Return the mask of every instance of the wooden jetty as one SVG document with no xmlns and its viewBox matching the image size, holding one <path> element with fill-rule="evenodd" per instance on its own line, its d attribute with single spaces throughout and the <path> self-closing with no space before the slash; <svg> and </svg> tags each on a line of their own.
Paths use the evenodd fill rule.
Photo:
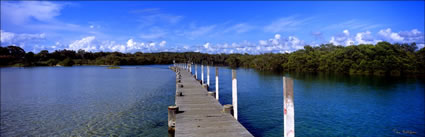
<svg viewBox="0 0 425 137">
<path fill-rule="evenodd" d="M 205 82 L 196 80 L 189 69 L 188 71 L 185 67 L 174 66 L 176 67 L 169 67 L 176 72 L 176 91 L 175 106 L 169 106 L 168 111 L 169 115 L 168 118 L 169 124 L 168 122 L 170 136 L 181 137 L 252 137 L 253 135 L 232 116 L 233 112 L 233 108 L 232 105 L 221 105 L 216 98 L 215 92 L 208 92 L 208 84 L 201 85 Z"/>
</svg>

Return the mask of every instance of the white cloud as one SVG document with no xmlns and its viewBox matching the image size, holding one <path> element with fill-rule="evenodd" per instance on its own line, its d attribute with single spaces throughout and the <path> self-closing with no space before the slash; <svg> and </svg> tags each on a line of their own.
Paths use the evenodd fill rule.
<svg viewBox="0 0 425 137">
<path fill-rule="evenodd" d="M 424 44 L 425 42 L 424 36 L 425 37 L 423 33 L 416 29 L 414 29 L 410 31 L 403 31 L 398 34 L 405 39 L 403 40 L 408 43 L 412 43 L 414 42 L 418 44 Z"/>
<path fill-rule="evenodd" d="M 275 34 L 275 39 L 280 39 L 281 35 L 279 34 Z"/>
<path fill-rule="evenodd" d="M 144 33 L 140 34 L 140 38 L 148 40 L 159 39 L 165 37 L 167 33 L 164 29 L 157 27 L 150 27 L 152 28 L 148 29 L 146 33 Z"/>
<path fill-rule="evenodd" d="M 26 22 L 31 19 L 35 19 L 39 21 L 45 22 L 48 21 L 53 21 L 56 16 L 60 15 L 60 11 L 62 7 L 62 5 L 50 2 L 44 1 L 31 1 L 9 2 L 3 2 L 2 0 L 1 7 L 1 11 L 2 21 L 6 20 L 10 21 L 15 24 L 22 24 Z"/>
<path fill-rule="evenodd" d="M 65 31 L 85 33 L 90 33 L 89 28 L 74 24 L 63 22 L 56 18 L 61 15 L 61 11 L 66 5 L 70 5 L 70 3 L 64 2 L 60 3 L 45 1 L 1 1 L 1 21 L 2 27 L 5 26 L 10 27 L 17 31 L 38 32 L 46 32 L 50 35 L 60 35 L 55 31 Z"/>
<path fill-rule="evenodd" d="M 348 36 L 350 35 L 349 31 L 346 29 L 347 30 L 343 30 L 343 33 Z"/>
<path fill-rule="evenodd" d="M 142 34 L 141 33 L 140 38 L 147 39 L 156 39 L 161 38 L 165 36 L 165 33 L 152 33 L 150 34 Z"/>
<path fill-rule="evenodd" d="M 209 48 L 210 43 L 208 42 L 204 44 L 203 47 L 207 49 Z"/>
<path fill-rule="evenodd" d="M 304 48 L 305 42 L 294 36 L 289 36 L 285 38 L 283 38 L 279 33 L 272 38 L 267 40 L 259 40 L 258 43 L 252 43 L 247 41 L 228 43 L 219 43 L 213 44 L 209 42 L 206 43 L 201 46 L 183 46 L 183 48 L 187 51 L 192 51 L 199 52 L 216 54 L 219 53 L 247 53 L 251 54 L 272 53 L 285 53 Z"/>
<path fill-rule="evenodd" d="M 162 41 L 158 44 L 162 47 L 166 45 L 166 41 Z"/>
<path fill-rule="evenodd" d="M 8 32 L 1 30 L 0 29 L 1 34 L 0 36 L 1 38 L 0 43 L 1 41 L 1 45 L 15 45 L 23 47 L 28 43 L 29 44 L 37 44 L 40 42 L 44 41 L 46 37 L 46 34 L 44 33 L 36 33 L 32 34 L 24 33 L 18 33 Z"/>
<path fill-rule="evenodd" d="M 197 37 L 199 37 L 211 32 L 215 27 L 216 29 L 216 25 L 212 25 L 208 26 L 202 26 L 191 31 L 187 32 L 186 31 L 186 35 L 187 35 L 192 38 Z"/>
<path fill-rule="evenodd" d="M 330 41 L 329 42 L 329 43 L 333 43 L 335 45 L 342 45 L 344 46 L 353 45 L 355 44 L 351 37 L 350 36 L 350 32 L 346 29 L 344 30 L 343 30 L 342 34 L 340 34 L 336 36 L 332 36 Z"/>
<path fill-rule="evenodd" d="M 229 28 L 224 29 L 223 33 L 224 31 L 225 33 L 229 32 L 233 32 L 231 31 L 238 33 L 238 34 L 241 33 L 247 32 L 253 29 L 254 29 L 254 27 L 248 24 L 244 23 L 240 23 L 235 25 L 229 27 Z"/>
<path fill-rule="evenodd" d="M 127 42 L 127 47 L 129 48 L 133 48 L 136 44 L 136 42 L 133 42 L 133 39 L 129 39 Z"/>
<path fill-rule="evenodd" d="M 424 37 L 423 33 L 416 29 L 409 31 L 393 32 L 390 27 L 386 29 L 383 29 L 379 31 L 378 31 L 376 35 L 373 35 L 372 32 L 368 31 L 362 32 L 358 32 L 355 36 L 351 36 L 349 31 L 348 30 L 344 30 L 342 34 L 336 36 L 332 36 L 329 42 L 334 44 L 337 45 L 343 45 L 343 46 L 363 44 L 375 44 L 381 41 L 386 41 L 392 43 L 412 43 L 414 42 L 418 44 L 416 45 L 424 44 Z"/>
<path fill-rule="evenodd" d="M 375 44 L 381 40 L 375 40 L 370 31 L 365 31 L 367 32 L 360 32 L 356 34 L 355 39 L 356 43 L 359 44 Z"/>
<path fill-rule="evenodd" d="M 64 48 L 77 51 L 77 50 L 81 49 L 94 52 L 101 51 L 115 51 L 131 53 L 138 52 L 163 52 L 167 51 L 174 52 L 182 52 L 191 51 L 216 54 L 214 53 L 247 53 L 251 54 L 272 53 L 285 53 L 295 51 L 301 49 L 306 45 L 318 46 L 320 43 L 311 42 L 307 43 L 301 39 L 295 36 L 286 36 L 279 34 L 274 34 L 269 39 L 259 40 L 253 43 L 248 41 L 225 43 L 215 43 L 207 42 L 203 44 L 198 44 L 190 45 L 186 44 L 172 43 L 173 47 L 165 45 L 168 43 L 165 40 L 153 42 L 154 41 L 145 42 L 141 41 L 137 41 L 137 39 L 131 38 L 126 41 L 120 42 L 97 39 L 97 36 L 92 36 L 84 37 L 78 40 L 73 41 L 68 44 L 63 44 L 57 41 L 56 44 L 47 46 L 38 44 L 33 44 L 30 50 L 24 49 L 28 51 L 42 50 L 46 49 L 50 51 L 56 49 L 62 49 Z M 403 40 L 397 42 L 406 43 L 416 42 L 418 47 L 421 48 L 425 45 L 423 33 L 416 29 L 410 30 L 411 31 L 392 32 L 391 29 L 387 29 L 374 33 L 367 31 L 355 33 L 350 32 L 348 29 L 344 29 L 337 36 L 332 36 L 329 42 L 333 43 L 336 45 L 342 45 L 375 44 L 380 41 L 383 41 L 376 36 L 383 37 L 383 33 L 386 38 L 393 38 L 390 42 L 394 43 L 394 36 L 403 38 Z M 23 47 L 25 43 L 21 44 L 16 41 L 20 40 L 34 40 L 45 39 L 46 35 L 43 33 L 37 34 L 18 34 L 1 30 L 1 40 L 2 44 L 7 43 L 19 43 L 17 45 Z"/>
<path fill-rule="evenodd" d="M 182 16 L 164 13 L 163 14 L 159 8 L 147 8 L 145 9 L 144 9 L 132 11 L 130 12 L 139 15 L 139 16 L 136 20 L 141 23 L 140 24 L 139 26 L 143 28 L 144 27 L 146 27 L 159 24 L 162 23 L 169 25 L 175 24 L 181 21 L 184 17 Z"/>
<path fill-rule="evenodd" d="M 380 30 L 378 33 L 385 40 L 392 42 L 403 42 L 404 38 L 399 35 L 398 33 L 392 32 L 390 28 L 388 28 L 384 30 Z"/>
<path fill-rule="evenodd" d="M 10 32 L 6 32 L 2 30 L 0 30 L 1 34 L 1 38 L 0 36 L 1 40 L 1 43 L 11 42 L 15 36 L 15 34 Z"/>
<path fill-rule="evenodd" d="M 209 48 L 216 49 L 220 49 L 215 52 L 219 53 L 248 53 L 252 54 L 271 53 L 284 53 L 294 51 L 300 49 L 302 49 L 305 44 L 305 42 L 294 36 L 289 36 L 285 38 L 281 38 L 283 37 L 279 34 L 276 34 L 273 38 L 266 40 L 260 40 L 259 39 L 258 44 L 245 41 L 240 43 L 231 43 L 233 44 L 229 45 L 226 43 L 221 45 L 217 47 L 215 46 Z"/>
<path fill-rule="evenodd" d="M 267 41 L 263 40 L 259 40 L 259 44 L 262 45 L 267 45 Z"/>
<path fill-rule="evenodd" d="M 69 45 L 67 49 L 74 50 L 76 51 L 80 49 L 87 51 L 97 52 L 98 51 L 112 52 L 117 51 L 125 53 L 126 52 L 131 52 L 129 53 L 138 52 L 156 52 L 165 51 L 167 47 L 165 47 L 165 46 L 167 42 L 166 41 L 162 41 L 158 43 L 154 42 L 137 42 L 133 39 L 129 39 L 125 44 L 121 44 L 114 41 L 110 41 L 106 40 L 102 41 L 97 40 L 95 36 L 90 36 L 80 39 L 82 40 L 77 40 L 73 42 Z"/>
<path fill-rule="evenodd" d="M 89 36 L 87 37 L 86 37 L 80 40 L 77 40 L 73 42 L 69 45 L 68 49 L 77 51 L 77 50 L 81 49 L 87 51 L 96 51 L 97 49 L 96 45 L 94 40 L 95 40 L 95 36 Z"/>
<path fill-rule="evenodd" d="M 150 47 L 155 47 L 156 45 L 156 43 L 152 42 L 150 43 L 149 44 Z"/>
<path fill-rule="evenodd" d="M 269 32 L 277 33 L 278 32 L 293 31 L 299 29 L 299 26 L 303 24 L 305 24 L 313 19 L 312 17 L 308 18 L 300 19 L 298 19 L 294 16 L 289 16 L 291 17 L 287 17 L 281 18 L 272 22 L 272 23 L 264 27 L 264 31 Z"/>
<path fill-rule="evenodd" d="M 332 29 L 335 30 L 345 29 L 358 30 L 362 31 L 371 29 L 376 28 L 381 26 L 383 25 L 377 24 L 372 24 L 363 22 L 356 20 L 349 20 L 344 22 L 328 25 L 325 27 L 321 29 L 324 30 L 328 30 Z"/>
</svg>

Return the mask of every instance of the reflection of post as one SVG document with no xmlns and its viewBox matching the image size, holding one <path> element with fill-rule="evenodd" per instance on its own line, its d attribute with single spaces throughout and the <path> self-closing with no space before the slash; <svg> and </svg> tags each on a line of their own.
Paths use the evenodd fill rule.
<svg viewBox="0 0 425 137">
<path fill-rule="evenodd" d="M 199 78 L 197 76 L 197 64 L 195 64 L 195 79 Z"/>
<path fill-rule="evenodd" d="M 209 65 L 207 65 L 207 82 L 208 88 L 210 85 L 210 72 Z"/>
<path fill-rule="evenodd" d="M 283 85 L 284 89 L 283 93 L 284 97 L 283 103 L 284 101 L 284 137 L 293 137 L 295 136 L 294 123 L 294 113 L 293 86 L 293 80 L 290 78 L 283 77 Z"/>
<path fill-rule="evenodd" d="M 232 102 L 234 114 L 235 119 L 238 119 L 238 111 L 237 96 L 237 83 L 236 74 L 236 70 L 232 69 Z"/>
<path fill-rule="evenodd" d="M 215 68 L 215 72 L 216 78 L 215 76 L 216 86 L 216 99 L 219 100 L 219 82 L 218 75 L 219 71 L 218 73 L 218 67 Z"/>
<path fill-rule="evenodd" d="M 201 81 L 203 85 L 204 83 L 204 67 L 202 63 L 201 65 Z"/>
</svg>

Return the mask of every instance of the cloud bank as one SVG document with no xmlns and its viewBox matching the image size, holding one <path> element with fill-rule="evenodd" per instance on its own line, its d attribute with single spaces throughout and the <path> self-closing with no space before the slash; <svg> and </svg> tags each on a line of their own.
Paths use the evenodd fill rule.
<svg viewBox="0 0 425 137">
<path fill-rule="evenodd" d="M 424 37 L 424 33 L 419 31 L 420 30 L 415 29 L 408 31 L 393 32 L 391 28 L 386 28 L 388 29 L 382 29 L 380 30 L 375 34 L 369 31 L 361 32 L 356 33 L 358 34 L 352 35 L 350 34 L 349 30 L 343 30 L 343 32 L 342 33 L 335 36 L 332 36 L 329 42 L 334 44 L 337 45 L 350 46 L 348 45 L 370 44 L 375 44 L 382 41 L 386 41 L 392 43 L 411 43 L 415 42 L 417 44 L 418 48 L 423 48 L 425 43 Z"/>
<path fill-rule="evenodd" d="M 150 41 L 148 42 L 138 41 L 132 38 L 128 39 L 125 43 L 121 43 L 111 40 L 100 40 L 95 37 L 97 36 L 88 36 L 71 42 L 67 44 L 62 44 L 58 41 L 53 45 L 43 45 L 37 44 L 39 42 L 45 40 L 47 36 L 43 33 L 35 34 L 18 34 L 1 30 L 1 43 L 3 46 L 10 45 L 16 45 L 27 48 L 33 48 L 29 50 L 35 52 L 42 50 L 47 50 L 52 51 L 62 49 L 76 50 L 76 51 L 81 49 L 86 51 L 99 52 L 97 51 L 112 52 L 117 51 L 126 53 L 143 52 L 149 53 L 152 52 L 198 52 L 215 54 L 226 53 L 247 53 L 251 54 L 274 53 L 286 53 L 302 49 L 306 45 L 316 46 L 319 44 L 309 43 L 295 36 L 284 36 L 280 34 L 275 34 L 272 38 L 261 40 L 254 42 L 247 41 L 228 43 L 217 43 L 207 42 L 203 44 L 196 45 L 178 45 L 174 44 L 170 45 L 167 41 L 161 40 L 154 42 Z M 360 32 L 353 34 L 347 29 L 338 34 L 331 36 L 329 43 L 333 43 L 335 45 L 340 45 L 344 46 L 364 44 L 375 44 L 381 41 L 387 41 L 393 43 L 411 43 L 415 42 L 419 48 L 423 48 L 425 43 L 424 40 L 424 33 L 416 29 L 405 31 L 395 32 L 390 28 L 382 29 L 375 33 L 368 31 Z M 29 43 L 36 43 L 36 44 L 32 47 L 28 47 Z"/>
</svg>

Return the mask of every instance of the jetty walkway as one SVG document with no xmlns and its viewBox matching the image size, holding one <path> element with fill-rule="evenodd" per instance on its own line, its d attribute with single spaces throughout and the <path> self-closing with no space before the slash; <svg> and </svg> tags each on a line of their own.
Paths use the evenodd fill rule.
<svg viewBox="0 0 425 137">
<path fill-rule="evenodd" d="M 176 91 L 175 106 L 169 106 L 168 111 L 169 114 L 168 119 L 169 130 L 170 136 L 181 137 L 252 137 L 253 135 L 232 116 L 233 112 L 233 108 L 232 105 L 226 105 L 222 106 L 215 97 L 215 92 L 208 92 L 208 87 L 200 81 L 196 80 L 194 75 L 191 74 L 191 72 L 184 68 L 175 66 L 169 68 L 176 72 Z"/>
</svg>

